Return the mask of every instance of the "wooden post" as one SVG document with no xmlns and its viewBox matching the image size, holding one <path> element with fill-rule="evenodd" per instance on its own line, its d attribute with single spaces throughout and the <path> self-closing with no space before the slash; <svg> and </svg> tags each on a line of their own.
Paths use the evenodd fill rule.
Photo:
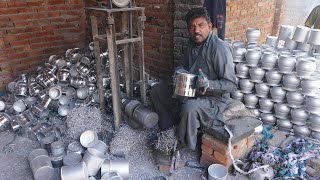
<svg viewBox="0 0 320 180">
<path fill-rule="evenodd" d="M 119 83 L 120 85 L 119 78 L 119 72 L 117 58 L 117 54 L 116 39 L 115 32 L 114 19 L 111 14 L 112 13 L 108 13 L 107 20 L 107 27 L 106 29 L 107 41 L 109 56 L 110 72 L 111 82 L 112 98 L 114 117 L 114 123 L 115 129 L 119 129 L 120 124 L 121 120 L 121 108 L 120 103 L 121 105 L 120 96 L 120 90 Z"/>
<path fill-rule="evenodd" d="M 140 37 L 141 38 L 139 52 L 139 62 L 140 80 L 140 90 L 141 100 L 145 105 L 146 103 L 146 95 L 145 90 L 146 92 L 145 72 L 144 54 L 144 43 L 143 36 L 144 22 L 146 18 L 144 15 L 144 12 L 142 12 L 141 16 L 138 17 L 138 37 Z"/>
<path fill-rule="evenodd" d="M 99 42 L 95 37 L 99 36 L 98 35 L 98 30 L 97 19 L 95 16 L 91 16 L 91 21 L 92 31 L 94 46 L 94 51 L 96 63 L 95 64 L 97 70 L 96 72 L 98 83 L 97 82 L 99 96 L 100 108 L 101 112 L 104 114 L 106 114 L 106 103 L 104 95 L 103 79 L 102 72 L 102 64 L 100 56 L 100 47 Z"/>
</svg>

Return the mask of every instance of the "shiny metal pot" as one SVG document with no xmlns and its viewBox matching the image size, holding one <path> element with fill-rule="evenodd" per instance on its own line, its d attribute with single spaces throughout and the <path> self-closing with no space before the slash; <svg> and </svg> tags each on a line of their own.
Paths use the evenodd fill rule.
<svg viewBox="0 0 320 180">
<path fill-rule="evenodd" d="M 275 117 L 283 119 L 286 119 L 287 118 L 289 114 L 291 109 L 285 104 L 279 103 L 275 103 L 274 105 Z"/>
<path fill-rule="evenodd" d="M 258 83 L 262 82 L 262 78 L 263 79 L 265 74 L 265 70 L 261 69 L 263 68 L 255 67 L 251 67 L 253 68 L 250 68 L 249 72 L 251 80 L 252 81 Z"/>
<path fill-rule="evenodd" d="M 287 90 L 288 91 L 295 91 L 297 90 L 299 85 L 300 85 L 300 78 L 299 78 L 294 74 L 285 74 L 287 75 L 283 75 L 282 80 L 282 85 L 283 89 Z"/>
<path fill-rule="evenodd" d="M 262 68 L 268 70 L 272 70 L 275 66 L 278 59 L 278 58 L 277 54 L 276 54 L 272 52 L 264 52 L 261 58 L 261 60 Z"/>
<path fill-rule="evenodd" d="M 285 89 L 284 91 L 282 87 L 273 87 L 270 89 L 270 93 L 273 101 L 276 102 L 283 102 L 283 101 L 286 96 L 286 92 Z"/>
<path fill-rule="evenodd" d="M 271 112 L 273 108 L 274 103 L 269 99 L 267 98 L 260 98 L 259 101 L 259 107 L 261 108 L 258 110 L 264 113 L 271 113 Z"/>
<path fill-rule="evenodd" d="M 249 70 L 249 67 L 246 65 L 242 63 L 238 63 L 236 66 L 236 76 L 242 78 L 247 78 Z"/>
<path fill-rule="evenodd" d="M 251 108 L 255 108 L 258 102 L 258 97 L 253 94 L 245 94 L 244 97 L 244 103 L 246 107 Z"/>
<path fill-rule="evenodd" d="M 308 126 L 301 125 L 303 126 L 298 125 L 294 125 L 293 128 L 294 135 L 300 137 L 306 137 L 310 135 L 311 133 L 311 131 L 308 127 Z"/>
<path fill-rule="evenodd" d="M 271 71 L 267 71 L 266 74 L 266 79 L 269 86 L 278 86 L 282 78 L 282 76 L 279 72 L 274 70 L 269 70 Z"/>
<path fill-rule="evenodd" d="M 292 92 L 287 92 L 286 97 L 288 104 L 289 107 L 294 108 L 298 108 L 302 107 L 303 101 L 304 103 L 304 98 L 303 94 L 299 91 L 290 91 Z"/>
<path fill-rule="evenodd" d="M 241 91 L 241 92 L 246 93 L 251 93 L 252 90 L 254 86 L 254 83 L 252 82 L 248 79 L 241 79 L 239 80 L 239 84 Z"/>
<path fill-rule="evenodd" d="M 260 118 L 263 123 L 269 125 L 274 125 L 276 122 L 276 118 L 272 115 L 274 114 L 268 113 L 262 113 L 261 115 L 260 113 Z"/>
<path fill-rule="evenodd" d="M 295 66 L 296 60 L 293 56 L 285 55 L 280 55 L 278 62 L 278 68 L 280 73 L 287 74 L 291 73 Z"/>
<path fill-rule="evenodd" d="M 306 125 L 309 114 L 303 109 L 291 109 L 290 113 L 291 115 L 291 119 L 292 117 L 291 121 L 293 124 L 300 125 Z"/>
<path fill-rule="evenodd" d="M 257 96 L 263 98 L 263 97 L 267 97 L 269 93 L 270 89 L 270 85 L 269 87 L 266 83 L 259 83 L 255 84 L 256 97 Z"/>
</svg>

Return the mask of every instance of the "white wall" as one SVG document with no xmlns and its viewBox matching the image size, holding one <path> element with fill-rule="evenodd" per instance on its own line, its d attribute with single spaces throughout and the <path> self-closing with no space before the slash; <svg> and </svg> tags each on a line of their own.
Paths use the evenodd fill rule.
<svg viewBox="0 0 320 180">
<path fill-rule="evenodd" d="M 318 5 L 320 5 L 320 0 L 284 0 L 285 2 L 283 9 L 283 18 L 282 25 L 291 25 L 295 26 L 299 25 L 303 25 L 312 9 Z"/>
</svg>

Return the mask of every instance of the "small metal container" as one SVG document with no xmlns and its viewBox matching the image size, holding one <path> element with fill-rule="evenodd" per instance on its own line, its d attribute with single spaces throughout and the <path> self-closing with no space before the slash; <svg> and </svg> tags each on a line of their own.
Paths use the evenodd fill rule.
<svg viewBox="0 0 320 180">
<path fill-rule="evenodd" d="M 101 168 L 101 176 L 102 176 L 108 172 L 111 171 L 117 171 L 122 178 L 125 179 L 129 177 L 129 161 L 126 159 L 117 159 L 113 160 L 105 160 L 102 165 Z"/>
<path fill-rule="evenodd" d="M 291 122 L 296 125 L 306 125 L 307 122 L 306 122 L 308 118 L 309 115 L 308 114 L 305 110 L 306 109 L 291 109 L 290 113 L 291 115 Z"/>
<path fill-rule="evenodd" d="M 11 122 L 12 120 L 10 116 L 6 113 L 0 113 L 0 131 L 2 131 L 6 130 L 8 126 Z"/>
<path fill-rule="evenodd" d="M 28 87 L 26 83 L 24 82 L 17 82 L 15 85 L 15 95 L 19 97 L 27 97 L 28 93 Z"/>
<path fill-rule="evenodd" d="M 75 141 L 73 142 L 71 142 L 68 146 L 68 152 L 78 153 L 79 154 L 83 154 L 85 150 L 85 148 L 79 143 L 81 142 Z"/>
<path fill-rule="evenodd" d="M 85 153 L 83 158 L 82 161 L 83 162 L 87 165 L 88 171 L 89 176 L 95 176 L 101 167 L 102 164 L 106 158 L 106 155 L 98 152 L 99 151 L 94 151 L 91 149 L 87 149 L 86 153 Z"/>
<path fill-rule="evenodd" d="M 64 154 L 65 154 L 65 152 L 64 143 L 62 141 L 58 140 L 59 141 L 55 141 L 51 143 L 51 154 L 54 156 L 58 156 Z"/>
<path fill-rule="evenodd" d="M 133 112 L 133 118 L 145 127 L 150 128 L 154 127 L 158 123 L 159 117 L 157 113 L 151 111 L 150 109 L 143 105 L 139 105 Z"/>
<path fill-rule="evenodd" d="M 293 37 L 293 41 L 294 40 L 298 42 L 306 42 L 308 38 L 308 33 L 309 35 L 310 28 L 305 26 L 297 26 L 294 33 Z"/>
<path fill-rule="evenodd" d="M 44 106 L 40 104 L 37 104 L 31 108 L 31 112 L 36 116 L 40 118 L 45 117 L 49 115 L 50 111 L 44 107 Z"/>
<path fill-rule="evenodd" d="M 47 155 L 41 155 L 32 160 L 30 164 L 35 180 L 51 179 L 53 177 L 54 173 L 54 169 L 52 165 L 51 160 Z"/>
<path fill-rule="evenodd" d="M 273 101 L 276 102 L 280 103 L 283 102 L 286 96 L 286 92 L 285 89 L 284 91 L 282 87 L 273 87 L 270 89 L 270 93 Z"/>
<path fill-rule="evenodd" d="M 281 26 L 278 38 L 280 40 L 285 40 L 292 37 L 294 33 L 295 29 L 295 27 L 290 25 L 281 25 Z"/>
<path fill-rule="evenodd" d="M 88 172 L 86 164 L 83 162 L 82 162 L 75 165 L 67 166 L 63 166 L 61 169 L 61 179 L 64 180 L 88 180 Z"/>
<path fill-rule="evenodd" d="M 82 155 L 78 153 L 71 152 L 69 153 L 64 157 L 63 161 L 63 165 L 66 166 L 73 166 L 81 162 L 82 156 Z"/>
<path fill-rule="evenodd" d="M 275 103 L 274 105 L 275 117 L 282 119 L 286 119 L 287 118 L 289 114 L 291 109 L 285 104 L 279 103 Z"/>
<path fill-rule="evenodd" d="M 44 149 L 40 148 L 41 149 L 36 149 L 31 152 L 28 157 L 29 164 L 30 163 L 31 163 L 33 159 L 34 159 L 39 156 L 43 155 L 48 156 L 48 152 Z"/>
<path fill-rule="evenodd" d="M 257 96 L 261 98 L 264 98 L 268 96 L 270 90 L 270 86 L 269 86 L 265 83 L 259 83 L 255 84 L 256 97 Z"/>
<path fill-rule="evenodd" d="M 95 146 L 98 140 L 98 137 L 96 132 L 91 130 L 86 130 L 88 131 L 84 131 L 80 136 L 80 142 L 82 146 L 87 148 Z"/>
</svg>

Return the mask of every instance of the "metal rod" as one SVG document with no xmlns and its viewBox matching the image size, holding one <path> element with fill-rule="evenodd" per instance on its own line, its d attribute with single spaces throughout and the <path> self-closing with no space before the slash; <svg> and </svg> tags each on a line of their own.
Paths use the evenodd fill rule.
<svg viewBox="0 0 320 180">
<path fill-rule="evenodd" d="M 100 105 L 100 109 L 103 114 L 107 113 L 106 112 L 106 104 L 104 96 L 104 92 L 102 72 L 102 64 L 100 56 L 100 47 L 99 42 L 95 37 L 99 36 L 98 35 L 98 30 L 97 19 L 95 16 L 91 16 L 91 21 L 92 31 L 94 46 L 94 51 L 96 63 L 95 63 L 97 71 L 96 70 L 98 82 L 97 84 L 98 86 L 99 99 Z"/>
<path fill-rule="evenodd" d="M 140 37 L 141 38 L 139 52 L 139 63 L 140 81 L 140 92 L 141 100 L 145 105 L 146 103 L 146 95 L 145 90 L 146 92 L 145 72 L 144 54 L 144 47 L 143 34 L 144 22 L 145 20 L 144 11 L 141 16 L 138 17 L 138 37 Z"/>
<path fill-rule="evenodd" d="M 114 119 L 114 123 L 115 129 L 119 129 L 120 124 L 121 120 L 121 109 L 120 105 L 121 103 L 120 99 L 119 74 L 117 58 L 117 51 L 115 33 L 114 19 L 110 13 L 108 13 L 107 22 L 107 32 L 106 30 L 107 38 L 107 42 L 109 54 L 110 73 L 111 81 L 112 99 L 113 107 Z"/>
</svg>

